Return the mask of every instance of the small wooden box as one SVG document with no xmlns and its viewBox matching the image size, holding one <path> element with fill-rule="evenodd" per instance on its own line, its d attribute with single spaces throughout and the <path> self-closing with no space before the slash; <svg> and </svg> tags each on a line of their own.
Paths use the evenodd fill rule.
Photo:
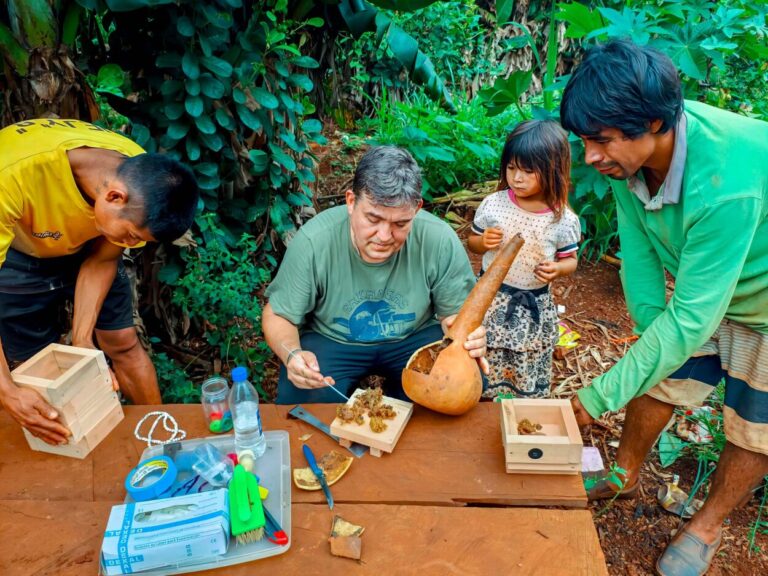
<svg viewBox="0 0 768 576">
<path fill-rule="evenodd" d="M 563 474 L 580 474 L 583 444 L 574 413 L 569 400 L 541 399 L 505 399 L 500 402 L 502 415 L 501 419 L 502 439 L 505 453 L 506 471 L 510 473 Z M 522 435 L 518 433 L 518 423 L 525 419 L 542 426 L 538 434 Z"/>
<path fill-rule="evenodd" d="M 79 458 L 83 458 L 122 420 L 123 415 L 118 396 L 112 387 L 112 380 L 103 352 L 98 350 L 51 344 L 15 369 L 11 374 L 14 381 L 18 386 L 34 389 L 59 413 L 59 419 L 72 433 L 69 443 L 63 446 L 52 446 L 24 431 L 30 447 L 35 450 Z"/>
<path fill-rule="evenodd" d="M 385 404 L 391 405 L 396 413 L 395 419 L 385 420 L 387 427 L 382 433 L 376 433 L 371 430 L 367 413 L 363 415 L 364 422 L 361 426 L 353 422 L 349 423 L 342 422 L 339 418 L 335 418 L 331 424 L 330 429 L 331 434 L 339 436 L 341 446 L 349 446 L 352 441 L 370 447 L 371 455 L 380 457 L 382 452 L 392 453 L 413 411 L 413 404 L 405 401 L 383 396 L 381 401 Z M 357 396 L 365 391 L 357 388 L 347 403 L 350 407 L 354 403 Z"/>
</svg>

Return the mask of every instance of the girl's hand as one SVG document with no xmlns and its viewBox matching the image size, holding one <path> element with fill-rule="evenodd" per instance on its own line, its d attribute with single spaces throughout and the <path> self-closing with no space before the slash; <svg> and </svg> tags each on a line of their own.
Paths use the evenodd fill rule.
<svg viewBox="0 0 768 576">
<path fill-rule="evenodd" d="M 497 248 L 501 245 L 503 238 L 503 231 L 498 228 L 490 227 L 485 229 L 482 235 L 482 245 L 485 250 L 492 250 Z"/>
<path fill-rule="evenodd" d="M 540 282 L 549 283 L 558 277 L 562 275 L 562 268 L 560 262 L 556 261 L 545 261 L 538 264 L 534 269 L 534 275 Z"/>
</svg>

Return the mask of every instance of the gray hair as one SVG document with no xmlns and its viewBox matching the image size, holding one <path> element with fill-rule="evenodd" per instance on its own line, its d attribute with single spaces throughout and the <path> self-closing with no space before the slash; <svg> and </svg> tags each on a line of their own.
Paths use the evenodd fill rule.
<svg viewBox="0 0 768 576">
<path fill-rule="evenodd" d="M 407 204 L 415 206 L 421 199 L 422 181 L 420 168 L 412 156 L 407 150 L 393 146 L 373 147 L 363 155 L 356 169 L 353 184 L 353 191 L 357 200 L 364 194 L 375 204 L 390 207 L 398 207 Z"/>
</svg>

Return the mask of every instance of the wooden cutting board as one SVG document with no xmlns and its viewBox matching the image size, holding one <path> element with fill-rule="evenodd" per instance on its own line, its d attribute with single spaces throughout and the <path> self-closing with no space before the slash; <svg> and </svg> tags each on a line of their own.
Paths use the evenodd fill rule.
<svg viewBox="0 0 768 576">
<path fill-rule="evenodd" d="M 367 413 L 363 414 L 364 424 L 358 424 L 354 422 L 346 423 L 336 417 L 330 425 L 330 432 L 339 437 L 341 446 L 345 446 L 350 442 L 356 442 L 370 447 L 370 453 L 374 456 L 381 456 L 381 452 L 392 453 L 413 412 L 413 404 L 408 402 L 389 397 L 383 395 L 381 403 L 391 405 L 396 413 L 395 419 L 384 420 L 387 426 L 386 430 L 378 433 L 371 430 Z M 357 389 L 346 404 L 351 407 L 359 395 L 364 394 L 365 390 Z"/>
</svg>

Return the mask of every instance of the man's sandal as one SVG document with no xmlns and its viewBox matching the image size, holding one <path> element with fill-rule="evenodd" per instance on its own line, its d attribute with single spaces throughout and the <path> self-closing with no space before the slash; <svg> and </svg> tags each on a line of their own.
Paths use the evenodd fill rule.
<svg viewBox="0 0 768 576">
<path fill-rule="evenodd" d="M 714 543 L 707 545 L 696 536 L 683 529 L 667 547 L 656 563 L 656 571 L 659 576 L 702 576 L 707 572 L 718 548 L 720 546 L 722 534 L 720 534 Z"/>
<path fill-rule="evenodd" d="M 637 481 L 631 486 L 626 487 L 618 492 L 617 486 L 607 478 L 600 480 L 591 488 L 587 492 L 588 501 L 611 499 L 615 497 L 618 499 L 633 499 L 637 497 L 640 483 Z"/>
</svg>

